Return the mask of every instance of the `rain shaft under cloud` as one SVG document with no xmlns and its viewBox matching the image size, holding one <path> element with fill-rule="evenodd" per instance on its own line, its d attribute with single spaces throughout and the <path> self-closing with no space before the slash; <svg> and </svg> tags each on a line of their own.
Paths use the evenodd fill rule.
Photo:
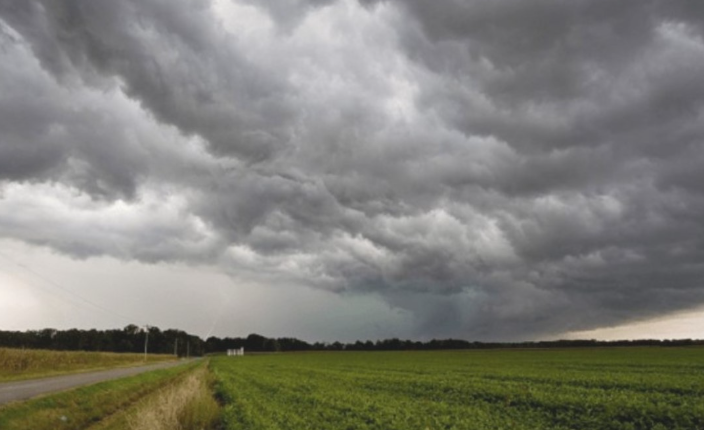
<svg viewBox="0 0 704 430">
<path fill-rule="evenodd" d="M 287 289 L 314 287 L 348 296 L 376 295 L 413 316 L 407 335 L 499 339 L 525 339 L 628 322 L 704 305 L 704 18 L 704 6 L 698 1 L 375 1 L 110 1 L 106 0 L 20 1 L 0 0 L 0 237 L 46 247 L 82 260 L 98 256 L 151 263 L 212 264 L 235 279 Z"/>
</svg>

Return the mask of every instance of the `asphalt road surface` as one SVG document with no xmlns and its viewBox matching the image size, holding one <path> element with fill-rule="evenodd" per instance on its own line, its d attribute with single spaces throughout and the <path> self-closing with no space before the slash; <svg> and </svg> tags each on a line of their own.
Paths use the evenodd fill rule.
<svg viewBox="0 0 704 430">
<path fill-rule="evenodd" d="M 6 404 L 11 402 L 25 400 L 37 396 L 66 390 L 77 387 L 139 374 L 148 371 L 173 367 L 184 363 L 187 361 L 170 361 L 167 362 L 144 366 L 124 368 L 119 368 L 94 372 L 83 373 L 66 375 L 46 378 L 0 383 L 0 405 Z"/>
</svg>

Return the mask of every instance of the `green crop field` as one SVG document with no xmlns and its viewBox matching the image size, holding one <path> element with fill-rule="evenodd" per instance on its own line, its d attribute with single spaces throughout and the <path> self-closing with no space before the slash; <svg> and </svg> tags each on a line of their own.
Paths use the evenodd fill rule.
<svg viewBox="0 0 704 430">
<path fill-rule="evenodd" d="M 640 429 L 683 430 L 704 429 L 704 348 L 606 348 L 602 349 L 529 350 L 498 350 L 443 352 L 360 352 L 279 354 L 238 357 L 217 357 L 210 362 L 216 377 L 218 395 L 224 404 L 224 419 L 228 429 L 593 429 Z"/>
</svg>

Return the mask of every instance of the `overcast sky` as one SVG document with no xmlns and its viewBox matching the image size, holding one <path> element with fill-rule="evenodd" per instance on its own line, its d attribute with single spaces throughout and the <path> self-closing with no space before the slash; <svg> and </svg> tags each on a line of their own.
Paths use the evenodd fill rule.
<svg viewBox="0 0 704 430">
<path fill-rule="evenodd" d="M 455 337 L 485 340 L 524 340 L 565 336 L 700 337 L 691 327 L 704 303 L 704 6 L 700 0 L 402 0 L 55 0 L 0 0 L 0 329 L 121 327 L 131 322 L 181 328 L 198 334 L 296 336 L 310 340 Z"/>
</svg>

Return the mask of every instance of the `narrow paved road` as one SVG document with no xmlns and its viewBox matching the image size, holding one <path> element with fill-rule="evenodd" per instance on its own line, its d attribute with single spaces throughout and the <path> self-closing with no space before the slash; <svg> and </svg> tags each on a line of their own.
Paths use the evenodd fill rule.
<svg viewBox="0 0 704 430">
<path fill-rule="evenodd" d="M 46 378 L 0 383 L 0 405 L 16 401 L 25 400 L 39 395 L 51 393 L 100 382 L 134 375 L 152 370 L 162 369 L 172 367 L 186 363 L 186 361 L 168 361 L 170 362 L 160 363 L 144 366 L 125 368 L 120 368 L 94 372 L 66 375 Z"/>
</svg>

